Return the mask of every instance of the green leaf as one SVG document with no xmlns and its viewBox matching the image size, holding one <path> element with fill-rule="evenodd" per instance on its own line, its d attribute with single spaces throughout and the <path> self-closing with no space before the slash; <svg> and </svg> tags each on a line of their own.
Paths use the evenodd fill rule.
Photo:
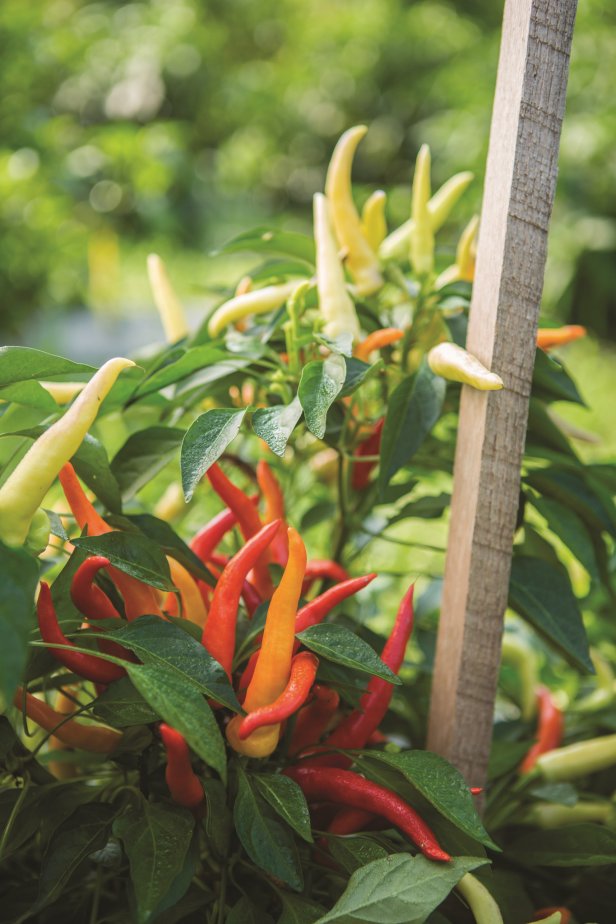
<svg viewBox="0 0 616 924">
<path fill-rule="evenodd" d="M 451 501 L 451 495 L 446 493 L 442 493 L 434 496 L 424 496 L 419 498 L 404 505 L 395 515 L 392 519 L 388 521 L 388 525 L 392 525 L 397 522 L 410 518 L 436 519 L 440 517 L 449 506 Z"/>
<path fill-rule="evenodd" d="M 543 635 L 569 660 L 585 672 L 595 673 L 589 654 L 588 643 L 581 615 L 566 571 L 554 567 L 543 560 L 524 556 L 513 556 L 509 592 L 509 605 L 529 622 Z"/>
<path fill-rule="evenodd" d="M 29 633 L 33 622 L 34 602 L 39 573 L 38 561 L 22 549 L 9 548 L 0 543 L 0 585 L 2 589 L 0 596 L 0 710 L 4 711 L 12 701 L 14 694 L 23 674 L 27 662 Z"/>
<path fill-rule="evenodd" d="M 95 370 L 92 366 L 75 362 L 40 350 L 18 346 L 5 346 L 0 348 L 0 386 L 8 385 L 29 380 L 35 380 L 73 376 L 80 373 L 94 374 Z"/>
<path fill-rule="evenodd" d="M 548 468 L 526 476 L 525 481 L 536 490 L 559 501 L 567 507 L 578 513 L 587 525 L 593 529 L 601 531 L 608 531 L 612 536 L 616 536 L 616 512 L 613 504 L 610 499 L 608 507 L 579 475 L 554 468 Z"/>
<path fill-rule="evenodd" d="M 310 627 L 296 635 L 302 644 L 319 655 L 331 661 L 386 680 L 394 684 L 401 684 L 401 680 L 385 665 L 371 647 L 347 628 L 337 625 L 321 624 Z"/>
<path fill-rule="evenodd" d="M 161 471 L 174 455 L 184 436 L 184 430 L 174 427 L 152 426 L 131 434 L 119 451 L 115 455 L 111 464 L 111 469 L 121 490 L 124 499 L 129 500 Z"/>
<path fill-rule="evenodd" d="M 262 227 L 258 227 L 233 238 L 224 244 L 216 253 L 224 254 L 249 251 L 270 254 L 277 253 L 300 259 L 311 265 L 315 264 L 315 251 L 314 242 L 311 237 L 295 232 L 284 231 Z"/>
<path fill-rule="evenodd" d="M 313 843 L 309 810 L 305 797 L 299 785 L 289 778 L 278 774 L 261 774 L 251 776 L 251 780 L 262 797 L 266 800 L 276 813 L 308 843 Z"/>
<path fill-rule="evenodd" d="M 321 440 L 325 434 L 327 414 L 330 407 L 342 389 L 346 374 L 346 364 L 343 357 L 333 353 L 326 360 L 309 362 L 303 369 L 298 390 L 298 396 L 304 412 L 307 428 Z"/>
<path fill-rule="evenodd" d="M 188 349 L 172 361 L 157 369 L 143 380 L 133 394 L 133 401 L 146 395 L 159 392 L 160 390 L 185 379 L 200 370 L 206 371 L 220 363 L 224 364 L 229 361 L 228 354 L 224 351 L 208 345 Z"/>
<path fill-rule="evenodd" d="M 147 703 L 141 695 L 135 688 L 128 677 L 124 677 L 109 685 L 106 689 L 93 703 L 93 710 L 96 716 L 114 727 L 120 728 L 157 722 L 158 715 Z"/>
<path fill-rule="evenodd" d="M 563 782 L 559 783 L 543 783 L 535 786 L 529 790 L 529 794 L 534 798 L 560 805 L 571 806 L 575 805 L 579 800 L 578 790 L 570 783 Z"/>
<path fill-rule="evenodd" d="M 30 914 L 56 900 L 62 893 L 68 882 L 83 862 L 95 851 L 104 848 L 107 842 L 112 822 L 117 810 L 108 804 L 95 803 L 78 806 L 55 832 L 44 855 L 40 874 L 38 898 L 35 907 L 30 910 Z"/>
<path fill-rule="evenodd" d="M 188 682 L 175 671 L 160 665 L 148 665 L 126 664 L 127 673 L 134 685 L 148 703 L 166 723 L 177 729 L 186 739 L 189 745 L 204 762 L 218 772 L 224 781 L 226 778 L 226 754 L 224 742 L 217 723 L 210 706 L 194 684 Z"/>
<path fill-rule="evenodd" d="M 352 876 L 346 889 L 331 911 L 318 920 L 317 924 L 340 920 L 371 922 L 378 924 L 423 924 L 431 912 L 437 908 L 466 873 L 486 863 L 485 859 L 462 857 L 455 858 L 446 864 L 438 864 L 421 856 L 412 857 L 405 854 L 397 854 L 373 862 L 355 872 Z"/>
<path fill-rule="evenodd" d="M 373 378 L 384 368 L 385 362 L 381 359 L 371 365 L 355 358 L 345 357 L 346 371 L 345 378 L 340 395 L 341 398 L 351 394 L 357 390 L 361 385 Z"/>
<path fill-rule="evenodd" d="M 190 845 L 194 826 L 194 819 L 190 812 L 178 806 L 143 801 L 137 807 L 133 806 L 123 815 L 116 819 L 113 828 L 114 834 L 121 839 L 130 864 L 130 875 L 137 902 L 137 924 L 145 924 L 169 890 L 174 880 L 181 871 Z"/>
<path fill-rule="evenodd" d="M 388 856 L 388 851 L 373 839 L 365 836 L 340 836 L 328 835 L 328 849 L 332 856 L 343 868 L 349 875 L 370 863 Z"/>
<path fill-rule="evenodd" d="M 165 591 L 173 590 L 174 586 L 170 577 L 169 566 L 164 554 L 157 544 L 139 534 L 116 531 L 92 537 L 75 538 L 73 544 L 88 555 L 100 555 L 108 558 L 112 565 L 121 571 L 145 583 Z"/>
<path fill-rule="evenodd" d="M 574 382 L 560 363 L 543 351 L 537 348 L 533 377 L 533 393 L 549 400 L 563 400 L 585 405 Z"/>
<path fill-rule="evenodd" d="M 593 578 L 598 578 L 597 563 L 591 538 L 582 520 L 576 513 L 555 500 L 543 496 L 527 495 L 529 501 L 545 519 L 548 527 L 567 547 Z"/>
<path fill-rule="evenodd" d="M 107 634 L 99 633 L 97 637 L 110 638 L 131 649 L 143 662 L 154 666 L 158 665 L 175 673 L 180 681 L 190 683 L 207 696 L 230 709 L 239 713 L 240 707 L 230 683 L 222 667 L 199 642 L 177 625 L 165 621 L 155 616 L 143 616 L 126 624 L 116 632 Z"/>
<path fill-rule="evenodd" d="M 282 906 L 282 914 L 278 919 L 277 924 L 314 924 L 324 911 L 323 907 L 311 900 L 288 893 L 280 893 L 279 896 Z"/>
<path fill-rule="evenodd" d="M 229 913 L 225 917 L 225 924 L 273 924 L 273 918 L 268 914 L 251 902 L 246 896 L 242 896 L 233 906 Z"/>
<path fill-rule="evenodd" d="M 427 751 L 413 750 L 395 754 L 379 751 L 367 752 L 365 757 L 382 762 L 399 771 L 411 785 L 445 817 L 468 836 L 493 849 L 499 849 L 490 837 L 480 820 L 467 784 L 459 771 L 439 755 Z"/>
<path fill-rule="evenodd" d="M 298 395 L 287 405 L 279 405 L 268 408 L 260 408 L 255 411 L 252 417 L 252 427 L 256 434 L 266 442 L 273 452 L 280 456 L 284 455 L 285 449 L 292 432 L 302 416 L 303 411 Z"/>
<path fill-rule="evenodd" d="M 229 444 L 239 433 L 246 409 L 213 409 L 206 412 L 196 419 L 187 432 L 182 443 L 181 460 L 182 485 L 187 503 L 192 498 L 195 488 L 206 471 L 218 460 Z"/>
<path fill-rule="evenodd" d="M 188 545 L 184 542 L 167 522 L 149 514 L 145 513 L 125 516 L 124 520 L 132 524 L 149 539 L 158 544 L 167 555 L 175 559 L 196 577 L 206 581 L 213 581 L 212 576 Z"/>
<path fill-rule="evenodd" d="M 118 483 L 109 461 L 106 450 L 101 442 L 89 434 L 87 434 L 71 461 L 79 478 L 94 492 L 96 496 L 107 509 L 115 513 L 121 512 L 122 506 L 122 500 Z"/>
<path fill-rule="evenodd" d="M 203 781 L 203 786 L 206 800 L 205 831 L 210 846 L 213 850 L 215 855 L 222 859 L 227 856 L 232 829 L 232 817 L 227 804 L 227 793 L 223 784 L 215 778 L 210 778 Z"/>
<path fill-rule="evenodd" d="M 19 404 L 38 409 L 48 415 L 56 414 L 59 409 L 57 404 L 47 390 L 36 381 L 26 381 L 0 387 L 0 401 L 3 402 Z"/>
<path fill-rule="evenodd" d="M 508 848 L 508 852 L 516 861 L 528 867 L 541 866 L 572 867 L 602 866 L 616 863 L 616 832 L 597 824 L 579 824 L 555 830 L 535 830 L 516 839 Z"/>
<path fill-rule="evenodd" d="M 248 855 L 259 867 L 299 892 L 303 886 L 303 872 L 293 837 L 287 828 L 269 816 L 255 795 L 245 773 L 239 768 L 239 785 L 238 794 L 234 804 L 234 820 L 237 834 Z"/>
<path fill-rule="evenodd" d="M 416 376 L 403 379 L 390 397 L 381 443 L 381 461 L 379 471 L 379 491 L 381 498 L 391 479 L 400 468 L 407 464 L 420 447 L 438 419 L 440 415 L 446 391 L 446 383 L 444 379 L 434 375 L 424 360 Z"/>
</svg>

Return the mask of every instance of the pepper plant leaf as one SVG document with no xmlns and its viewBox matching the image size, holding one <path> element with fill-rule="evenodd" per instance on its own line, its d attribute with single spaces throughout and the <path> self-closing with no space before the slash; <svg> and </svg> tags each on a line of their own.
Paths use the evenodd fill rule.
<svg viewBox="0 0 616 924">
<path fill-rule="evenodd" d="M 119 485 L 125 500 L 129 500 L 157 474 L 162 470 L 176 452 L 184 436 L 184 430 L 175 427 L 151 426 L 133 433 L 115 455 L 111 464 L 111 469 Z"/>
<path fill-rule="evenodd" d="M 310 815 L 305 797 L 299 785 L 289 778 L 278 774 L 259 774 L 251 777 L 251 781 L 261 795 L 281 818 L 305 840 L 309 843 L 313 842 L 311 831 Z"/>
<path fill-rule="evenodd" d="M 274 254 L 281 254 L 301 260 L 312 266 L 315 262 L 315 248 L 313 239 L 306 235 L 290 231 L 282 231 L 265 227 L 258 227 L 233 238 L 216 251 L 217 254 L 224 254 L 249 251 L 257 253 Z"/>
<path fill-rule="evenodd" d="M 381 443 L 381 457 L 378 482 L 381 497 L 395 473 L 406 464 L 418 450 L 440 416 L 446 390 L 446 383 L 444 379 L 434 375 L 424 360 L 416 375 L 403 380 L 390 397 Z"/>
<path fill-rule="evenodd" d="M 186 433 L 182 444 L 181 455 L 181 463 L 182 483 L 186 500 L 190 500 L 199 481 L 212 464 L 218 460 L 229 444 L 239 432 L 246 410 L 222 409 L 211 409 L 197 418 Z"/>
<path fill-rule="evenodd" d="M 96 370 L 92 365 L 74 362 L 68 359 L 36 349 L 19 346 L 2 346 L 0 350 L 0 387 L 23 381 L 73 376 L 78 375 L 83 378 L 82 374 L 92 375 Z"/>
<path fill-rule="evenodd" d="M 297 395 L 288 405 L 279 405 L 268 408 L 260 408 L 255 411 L 252 417 L 252 427 L 256 434 L 267 443 L 274 453 L 283 456 L 289 439 L 293 430 L 301 418 L 303 410 L 299 399 Z"/>
<path fill-rule="evenodd" d="M 326 659 L 351 668 L 386 680 L 394 684 L 401 684 L 401 680 L 388 668 L 369 645 L 348 629 L 342 626 L 333 624 L 319 624 L 308 628 L 297 634 L 297 638 L 301 641 L 303 645 Z"/>
<path fill-rule="evenodd" d="M 74 546 L 88 555 L 100 555 L 108 558 L 112 565 L 127 574 L 145 583 L 164 591 L 170 591 L 175 589 L 170 577 L 169 566 L 164 553 L 156 543 L 137 533 L 124 533 L 116 531 L 100 535 L 73 539 Z"/>
<path fill-rule="evenodd" d="M 325 434 L 327 414 L 330 407 L 342 389 L 346 375 L 346 364 L 343 356 L 336 354 L 332 354 L 326 360 L 309 362 L 303 369 L 298 390 L 298 396 L 304 412 L 307 428 L 321 440 Z"/>
<path fill-rule="evenodd" d="M 546 866 L 564 867 L 606 866 L 616 863 L 616 833 L 603 825 L 586 823 L 586 824 L 573 825 L 557 830 L 534 830 L 515 839 L 508 848 L 508 852 L 516 861 L 526 867 Z"/>
<path fill-rule="evenodd" d="M 533 374 L 533 395 L 549 400 L 565 400 L 586 406 L 574 382 L 561 364 L 541 349 L 537 349 Z"/>
<path fill-rule="evenodd" d="M 28 638 L 33 621 L 35 592 L 39 574 L 38 562 L 30 555 L 22 549 L 9 548 L 0 543 L 0 584 L 2 591 L 0 598 L 0 710 L 4 711 L 11 702 L 25 668 L 28 654 Z"/>
</svg>

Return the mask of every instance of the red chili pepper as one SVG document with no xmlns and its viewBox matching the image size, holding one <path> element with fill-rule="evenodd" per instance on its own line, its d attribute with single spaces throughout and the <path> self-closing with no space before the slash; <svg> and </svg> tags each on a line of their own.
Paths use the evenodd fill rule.
<svg viewBox="0 0 616 924">
<path fill-rule="evenodd" d="M 213 553 L 226 534 L 234 527 L 237 522 L 236 514 L 227 508 L 218 514 L 194 536 L 190 543 L 190 548 L 204 564 L 206 566 Z"/>
<path fill-rule="evenodd" d="M 393 685 L 382 678 L 374 677 L 370 681 L 366 691 L 361 698 L 359 708 L 355 710 L 339 724 L 323 743 L 322 747 L 326 748 L 347 750 L 364 748 L 373 732 L 377 729 L 387 712 L 393 692 Z M 398 673 L 403 662 L 405 651 L 413 628 L 413 597 L 414 585 L 410 586 L 400 605 L 392 631 L 381 653 L 381 659 L 394 673 Z M 353 762 L 350 758 L 340 754 L 328 754 L 318 757 L 307 757 L 310 766 L 317 765 L 348 767 Z"/>
<path fill-rule="evenodd" d="M 249 617 L 252 617 L 262 601 L 254 585 L 248 579 L 244 579 L 243 585 L 241 594 L 245 604 Z M 207 565 L 217 579 L 230 560 L 230 556 L 213 553 Z M 217 566 L 220 570 L 213 570 L 212 565 Z"/>
<path fill-rule="evenodd" d="M 178 804 L 190 809 L 195 809 L 203 802 L 204 794 L 202 784 L 192 768 L 189 749 L 184 737 L 175 729 L 161 722 L 160 732 L 167 756 L 167 765 L 165 773 L 165 778 L 173 800 Z"/>
<path fill-rule="evenodd" d="M 293 730 L 289 747 L 289 754 L 292 756 L 300 753 L 307 748 L 317 743 L 328 727 L 339 705 L 340 699 L 337 692 L 321 685 L 315 685 L 313 689 L 314 699 L 298 713 Z"/>
<path fill-rule="evenodd" d="M 59 662 L 68 669 L 86 679 L 96 683 L 107 684 L 125 675 L 124 669 L 114 664 L 102 660 L 94 654 L 87 654 L 67 649 L 50 647 L 50 651 Z M 63 645 L 74 647 L 74 643 L 65 636 L 59 624 L 53 603 L 50 588 L 47 583 L 41 582 L 37 605 L 37 614 L 41 636 L 44 641 L 53 645 Z"/>
<path fill-rule="evenodd" d="M 262 527 L 259 515 L 250 498 L 241 489 L 237 488 L 223 472 L 215 462 L 207 471 L 207 476 L 215 491 L 236 517 L 242 533 L 246 541 L 256 535 Z M 273 587 L 267 566 L 269 558 L 265 556 L 259 561 L 254 563 L 254 583 L 262 599 L 268 599 L 272 597 Z"/>
<path fill-rule="evenodd" d="M 295 626 L 296 634 L 323 621 L 334 607 L 368 585 L 378 575 L 372 574 L 346 580 L 329 589 L 308 603 L 298 611 Z M 258 650 L 252 654 L 240 679 L 239 686 L 240 691 L 246 689 L 252 677 L 258 656 Z M 301 643 L 297 640 L 294 647 L 294 654 L 299 648 Z"/>
<path fill-rule="evenodd" d="M 302 652 L 293 658 L 289 680 L 284 690 L 271 704 L 258 708 L 247 715 L 238 726 L 238 736 L 242 741 L 247 738 L 260 727 L 282 723 L 301 708 L 308 698 L 315 679 L 318 666 L 318 658 L 310 652 Z"/>
<path fill-rule="evenodd" d="M 228 563 L 217 583 L 203 631 L 202 638 L 203 645 L 222 666 L 230 679 L 235 647 L 237 612 L 245 578 L 274 537 L 279 527 L 278 521 L 261 528 Z"/>
<path fill-rule="evenodd" d="M 59 478 L 67 500 L 78 525 L 82 530 L 87 526 L 89 536 L 106 534 L 114 530 L 100 516 L 87 498 L 71 464 L 67 462 L 59 473 Z M 164 617 L 154 588 L 111 566 L 109 573 L 123 597 L 127 619 L 131 620 L 147 613 Z"/>
<path fill-rule="evenodd" d="M 520 772 L 527 773 L 534 767 L 540 755 L 559 747 L 562 740 L 564 728 L 564 717 L 562 712 L 556 704 L 549 689 L 543 686 L 539 686 L 536 692 L 538 704 L 538 720 L 537 741 L 528 751 L 520 767 Z"/>
<path fill-rule="evenodd" d="M 110 563 L 108 559 L 102 556 L 92 556 L 79 566 L 73 577 L 70 593 L 73 603 L 88 620 L 111 619 L 119 619 L 120 615 L 105 593 L 94 582 L 99 571 L 104 568 L 110 569 Z M 97 644 L 101 651 L 108 654 L 136 662 L 137 660 L 133 653 L 117 643 L 101 639 Z M 89 627 L 95 631 L 100 631 L 100 627 L 93 625 Z"/>
<path fill-rule="evenodd" d="M 266 461 L 262 460 L 257 465 L 256 473 L 257 481 L 265 502 L 265 522 L 268 523 L 277 520 L 281 520 L 281 527 L 272 544 L 272 552 L 275 559 L 283 568 L 288 560 L 288 540 L 284 498 L 282 490 L 276 477 Z"/>
<path fill-rule="evenodd" d="M 306 595 L 316 580 L 325 579 L 338 582 L 349 580 L 349 576 L 347 572 L 341 565 L 334 561 L 313 559 L 307 563 L 304 581 L 302 588 L 302 596 Z"/>
<path fill-rule="evenodd" d="M 329 767 L 290 767 L 283 772 L 298 784 L 308 800 L 326 800 L 343 805 L 371 812 L 384 818 L 403 832 L 419 849 L 427 858 L 445 863 L 452 858 L 441 848 L 433 832 L 415 810 L 396 794 L 390 790 L 366 779 L 351 771 Z"/>
<path fill-rule="evenodd" d="M 383 416 L 375 425 L 373 431 L 370 436 L 358 445 L 355 451 L 355 455 L 360 456 L 370 456 L 379 455 L 383 428 L 385 419 Z M 372 460 L 364 462 L 356 461 L 353 463 L 351 479 L 352 488 L 357 491 L 364 490 L 368 485 L 370 481 L 370 476 L 377 463 Z"/>
</svg>

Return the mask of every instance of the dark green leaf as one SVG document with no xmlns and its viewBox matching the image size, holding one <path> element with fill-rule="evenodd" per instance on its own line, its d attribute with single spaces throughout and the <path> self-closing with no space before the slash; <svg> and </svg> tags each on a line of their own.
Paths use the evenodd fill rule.
<svg viewBox="0 0 616 924">
<path fill-rule="evenodd" d="M 616 863 L 616 832 L 600 825 L 588 824 L 570 826 L 556 830 L 535 830 L 516 839 L 508 848 L 508 853 L 518 862 L 529 867 L 540 866 L 573 867 L 599 866 Z"/>
<path fill-rule="evenodd" d="M 565 544 L 594 579 L 598 576 L 597 563 L 591 538 L 581 518 L 574 512 L 557 501 L 547 497 L 531 495 L 527 498 L 546 520 L 549 529 Z"/>
<path fill-rule="evenodd" d="M 282 904 L 282 914 L 278 919 L 277 924 L 314 924 L 324 911 L 322 906 L 308 899 L 287 893 L 280 893 L 280 900 Z"/>
<path fill-rule="evenodd" d="M 100 555 L 108 558 L 111 564 L 123 572 L 143 582 L 159 589 L 168 591 L 174 589 L 165 555 L 156 543 L 139 534 L 115 531 L 101 535 L 74 539 L 72 544 L 89 555 Z"/>
<path fill-rule="evenodd" d="M 2 589 L 0 596 L 0 710 L 4 710 L 11 702 L 16 689 L 21 679 L 27 661 L 29 632 L 33 621 L 34 599 L 39 573 L 38 561 L 22 549 L 9 548 L 0 543 L 0 585 Z"/>
<path fill-rule="evenodd" d="M 182 443 L 181 460 L 182 483 L 186 500 L 191 501 L 195 488 L 206 471 L 218 460 L 229 444 L 239 432 L 246 410 L 213 409 L 206 412 L 196 419 L 187 432 Z"/>
<path fill-rule="evenodd" d="M 367 673 L 384 679 L 394 684 L 401 684 L 400 680 L 381 660 L 369 645 L 345 627 L 337 625 L 322 624 L 313 626 L 301 632 L 297 636 L 304 646 L 325 658 L 336 663 L 344 665 L 358 671 Z"/>
<path fill-rule="evenodd" d="M 362 836 L 350 836 L 338 837 L 331 835 L 328 838 L 328 849 L 333 857 L 349 875 L 370 863 L 388 856 L 387 850 L 370 837 Z"/>
<path fill-rule="evenodd" d="M 321 439 L 325 435 L 327 412 L 343 387 L 346 373 L 346 365 L 343 357 L 333 353 L 326 360 L 309 362 L 303 369 L 298 390 L 298 396 L 304 412 L 307 427 L 316 436 Z"/>
<path fill-rule="evenodd" d="M 235 237 L 223 245 L 217 252 L 221 254 L 247 251 L 270 254 L 277 253 L 300 259 L 314 266 L 315 258 L 315 250 L 312 238 L 302 234 L 263 227 L 258 227 Z"/>
<path fill-rule="evenodd" d="M 585 403 L 581 397 L 575 384 L 561 364 L 542 350 L 537 349 L 533 377 L 533 393 L 551 400 L 563 400 L 585 405 Z"/>
<path fill-rule="evenodd" d="M 55 378 L 62 376 L 67 377 L 82 373 L 92 374 L 96 369 L 92 366 L 79 363 L 40 350 L 17 346 L 5 346 L 0 348 L 0 386 L 31 380 Z"/>
<path fill-rule="evenodd" d="M 129 500 L 161 471 L 174 455 L 184 436 L 184 430 L 174 427 L 152 426 L 132 434 L 116 454 L 111 464 L 111 469 L 119 485 L 124 499 Z"/>
<path fill-rule="evenodd" d="M 307 803 L 301 788 L 292 780 L 285 776 L 270 773 L 252 776 L 251 781 L 261 795 L 281 818 L 305 840 L 309 843 L 313 842 L 311 831 L 310 816 Z"/>
<path fill-rule="evenodd" d="M 446 381 L 439 376 L 435 376 L 424 361 L 415 376 L 403 380 L 390 397 L 381 446 L 381 461 L 379 471 L 379 491 L 381 496 L 396 472 L 408 462 L 419 448 L 439 418 L 446 391 Z"/>
<path fill-rule="evenodd" d="M 346 369 L 345 379 L 340 394 L 341 398 L 351 394 L 355 391 L 363 384 L 371 379 L 381 371 L 384 367 L 384 361 L 380 359 L 371 365 L 355 358 L 345 357 Z"/>
<path fill-rule="evenodd" d="M 166 554 L 175 559 L 195 576 L 206 581 L 213 581 L 212 576 L 188 545 L 182 540 L 168 523 L 150 514 L 133 514 L 124 518 L 139 529 L 145 536 L 158 544 Z"/>
<path fill-rule="evenodd" d="M 255 905 L 245 896 L 242 896 L 234 905 L 231 910 L 225 917 L 225 924 L 273 924 L 273 920 L 271 916 Z"/>
<path fill-rule="evenodd" d="M 577 460 L 577 455 L 566 437 L 550 416 L 544 402 L 536 398 L 531 397 L 529 408 L 526 442 L 526 454 L 533 455 L 533 445 L 548 446 Z"/>
<path fill-rule="evenodd" d="M 101 720 L 115 727 L 120 728 L 157 722 L 158 716 L 150 707 L 133 685 L 128 677 L 124 677 L 109 685 L 93 704 L 93 711 Z"/>
<path fill-rule="evenodd" d="M 87 434 L 71 461 L 77 474 L 94 493 L 104 506 L 109 510 L 115 513 L 121 512 L 122 502 L 119 486 L 111 466 L 104 446 L 96 439 L 89 434 Z"/>
<path fill-rule="evenodd" d="M 228 852 L 229 843 L 232 830 L 232 817 L 227 804 L 227 794 L 224 786 L 218 779 L 210 778 L 203 781 L 206 803 L 205 830 L 208 841 L 216 856 L 220 858 L 225 858 Z"/>
<path fill-rule="evenodd" d="M 566 570 L 555 568 L 542 560 L 523 556 L 513 556 L 509 592 L 509 605 L 527 620 L 559 650 L 569 660 L 586 672 L 595 673 L 589 654 L 588 643 L 581 615 Z"/>
<path fill-rule="evenodd" d="M 392 519 L 388 521 L 388 525 L 410 518 L 436 519 L 440 517 L 449 506 L 451 501 L 451 496 L 445 492 L 435 496 L 427 496 L 421 497 L 404 505 L 395 515 Z"/>
<path fill-rule="evenodd" d="M 174 880 L 181 871 L 190 845 L 195 820 L 189 811 L 178 806 L 143 801 L 137 807 L 133 806 L 114 822 L 113 833 L 121 839 L 130 864 L 130 875 L 137 902 L 137 924 L 145 924 L 169 890 Z"/>
<path fill-rule="evenodd" d="M 153 393 L 158 392 L 163 388 L 183 380 L 201 370 L 207 371 L 219 364 L 225 365 L 229 362 L 228 354 L 224 351 L 208 345 L 191 348 L 183 353 L 180 357 L 158 369 L 142 381 L 134 393 L 134 399 Z"/>
<path fill-rule="evenodd" d="M 399 771 L 412 785 L 428 801 L 446 818 L 462 831 L 475 840 L 489 847 L 498 849 L 486 831 L 478 815 L 468 786 L 459 771 L 439 755 L 421 750 L 413 750 L 395 754 L 380 751 L 370 752 L 364 755 L 372 760 L 381 761 Z"/>
<path fill-rule="evenodd" d="M 234 806 L 234 818 L 237 834 L 248 855 L 259 867 L 297 891 L 303 888 L 303 877 L 301 865 L 293 837 L 286 827 L 270 817 L 256 797 L 244 772 L 239 770 L 239 790 Z"/>
<path fill-rule="evenodd" d="M 532 797 L 541 800 L 561 805 L 570 806 L 577 804 L 579 798 L 577 788 L 570 783 L 564 782 L 559 783 L 544 783 L 533 787 L 529 792 Z"/>
<path fill-rule="evenodd" d="M 608 508 L 596 494 L 579 475 L 553 468 L 527 474 L 525 481 L 542 494 L 560 501 L 565 506 L 578 513 L 587 525 L 593 529 L 608 531 L 611 535 L 616 536 L 615 519 L 616 515 L 612 502 Z"/>
<path fill-rule="evenodd" d="M 52 837 L 44 857 L 39 879 L 39 890 L 37 902 L 31 913 L 57 899 L 62 893 L 67 883 L 83 862 L 95 851 L 100 850 L 106 845 L 112 822 L 117 810 L 108 804 L 95 803 L 81 805 L 63 822 Z"/>
<path fill-rule="evenodd" d="M 466 873 L 486 863 L 485 859 L 462 857 L 455 858 L 448 863 L 438 865 L 422 856 L 412 857 L 406 854 L 397 854 L 373 862 L 355 872 L 352 876 L 345 891 L 331 911 L 318 920 L 317 924 L 340 920 L 357 920 L 379 924 L 423 924 L 430 913 L 437 908 Z"/>
<path fill-rule="evenodd" d="M 284 455 L 285 449 L 291 434 L 303 413 L 299 398 L 296 396 L 289 405 L 279 405 L 268 408 L 260 408 L 255 411 L 252 417 L 252 427 L 256 434 L 266 442 L 273 452 L 280 456 Z"/>
<path fill-rule="evenodd" d="M 179 626 L 165 621 L 156 616 L 143 616 L 125 625 L 118 631 L 105 637 L 111 638 L 134 651 L 143 662 L 154 666 L 159 665 L 177 674 L 179 680 L 191 683 L 207 696 L 235 711 L 240 711 L 239 703 L 222 667 L 201 644 Z"/>
<path fill-rule="evenodd" d="M 175 671 L 160 665 L 147 665 L 127 664 L 127 672 L 134 685 L 148 703 L 164 721 L 179 731 L 186 739 L 189 745 L 202 760 L 220 774 L 221 778 L 226 779 L 226 754 L 224 742 L 217 723 L 210 706 L 194 684 L 188 682 Z"/>
</svg>

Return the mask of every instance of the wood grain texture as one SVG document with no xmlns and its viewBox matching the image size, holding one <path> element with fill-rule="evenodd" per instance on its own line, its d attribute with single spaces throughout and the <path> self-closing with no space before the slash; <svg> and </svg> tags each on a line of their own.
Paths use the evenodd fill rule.
<svg viewBox="0 0 616 924">
<path fill-rule="evenodd" d="M 458 767 L 471 785 L 484 785 L 489 756 L 504 614 L 507 603 L 513 536 L 519 499 L 519 488 L 547 244 L 547 232 L 554 196 L 561 125 L 564 109 L 576 0 L 506 0 L 479 236 L 477 260 L 466 348 L 503 378 L 505 391 L 485 393 L 463 386 L 454 472 L 454 491 L 429 724 L 428 748 L 446 757 Z"/>
</svg>

